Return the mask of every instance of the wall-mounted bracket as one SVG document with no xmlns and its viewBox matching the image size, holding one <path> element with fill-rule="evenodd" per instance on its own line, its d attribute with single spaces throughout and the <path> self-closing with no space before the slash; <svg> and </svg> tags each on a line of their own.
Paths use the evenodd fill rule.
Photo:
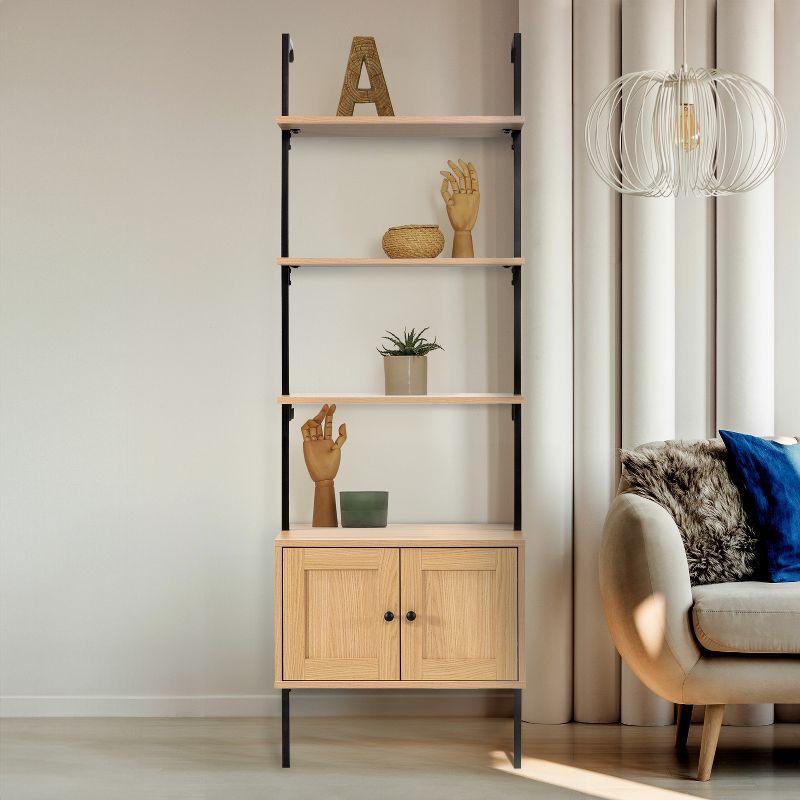
<svg viewBox="0 0 800 800">
<path fill-rule="evenodd" d="M 517 286 L 519 279 L 520 274 L 520 270 L 518 265 L 503 265 L 503 269 L 511 270 L 511 286 L 513 287 Z"/>
<path fill-rule="evenodd" d="M 506 128 L 502 129 L 503 134 L 509 137 L 510 141 L 510 146 L 512 150 L 515 150 L 515 147 L 520 131 L 516 129 Z"/>
</svg>

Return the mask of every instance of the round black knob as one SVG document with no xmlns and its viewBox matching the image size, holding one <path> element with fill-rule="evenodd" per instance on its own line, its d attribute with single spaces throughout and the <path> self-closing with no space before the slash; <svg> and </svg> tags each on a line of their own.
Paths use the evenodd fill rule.
<svg viewBox="0 0 800 800">
<path fill-rule="evenodd" d="M 384 615 L 384 620 L 388 622 L 390 622 L 394 620 L 394 616 L 393 612 L 389 611 L 386 611 Z"/>
<path fill-rule="evenodd" d="M 408 611 L 406 615 L 406 618 L 409 622 L 413 622 L 416 618 L 416 613 L 413 611 Z"/>
</svg>

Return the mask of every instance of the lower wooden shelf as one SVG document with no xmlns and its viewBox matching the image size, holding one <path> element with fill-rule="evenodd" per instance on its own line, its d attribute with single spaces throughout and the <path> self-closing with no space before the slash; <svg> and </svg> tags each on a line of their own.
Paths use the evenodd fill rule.
<svg viewBox="0 0 800 800">
<path fill-rule="evenodd" d="M 395 395 L 356 393 L 311 393 L 305 394 L 280 395 L 277 400 L 280 405 L 293 405 L 335 403 L 339 405 L 356 404 L 394 405 L 399 404 L 412 405 L 512 405 L 524 403 L 524 397 L 518 394 L 506 393 L 446 393 L 419 395 Z"/>
</svg>

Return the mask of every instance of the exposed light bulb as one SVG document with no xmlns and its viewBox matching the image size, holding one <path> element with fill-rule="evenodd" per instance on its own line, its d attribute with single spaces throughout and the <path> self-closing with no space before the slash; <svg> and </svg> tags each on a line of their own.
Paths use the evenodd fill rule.
<svg viewBox="0 0 800 800">
<path fill-rule="evenodd" d="M 686 152 L 692 151 L 698 147 L 700 143 L 700 130 L 697 121 L 694 104 L 692 103 L 682 103 L 677 126 L 677 139 L 676 143 Z"/>
</svg>

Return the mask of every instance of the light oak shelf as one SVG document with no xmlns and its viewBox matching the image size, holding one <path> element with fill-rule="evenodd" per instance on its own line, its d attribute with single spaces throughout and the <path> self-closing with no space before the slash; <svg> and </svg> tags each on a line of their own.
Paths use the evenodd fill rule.
<svg viewBox="0 0 800 800">
<path fill-rule="evenodd" d="M 524 403 L 524 396 L 506 393 L 470 393 L 448 394 L 405 395 L 363 394 L 331 394 L 315 393 L 313 394 L 295 394 L 278 396 L 277 400 L 280 405 L 315 405 L 323 403 L 377 405 L 518 405 Z"/>
<path fill-rule="evenodd" d="M 524 536 L 522 532 L 513 530 L 511 524 L 495 523 L 393 523 L 384 528 L 314 528 L 309 524 L 298 524 L 290 530 L 281 532 L 275 539 L 276 546 L 289 547 L 335 546 L 340 547 L 420 547 L 424 546 L 447 547 L 481 546 L 496 547 L 509 546 L 524 547 Z"/>
<path fill-rule="evenodd" d="M 276 123 L 283 130 L 292 131 L 294 135 L 317 137 L 394 137 L 411 136 L 481 138 L 501 137 L 511 130 L 521 130 L 525 121 L 524 116 L 370 116 L 356 117 L 291 115 L 276 117 Z"/>
<path fill-rule="evenodd" d="M 514 694 L 513 767 L 522 767 L 521 689 L 525 686 L 525 546 L 522 531 L 522 456 L 521 331 L 522 327 L 521 188 L 522 184 L 521 35 L 515 32 L 512 43 L 514 115 L 504 116 L 365 116 L 353 117 L 289 115 L 289 69 L 295 53 L 288 32 L 282 35 L 282 115 L 275 120 L 281 131 L 281 258 L 277 259 L 281 281 L 281 428 L 282 485 L 281 494 L 281 531 L 275 539 L 274 665 L 276 686 L 282 689 L 282 767 L 290 767 L 290 692 L 296 688 L 334 688 L 512 689 Z M 513 294 L 514 393 L 466 393 L 395 396 L 360 393 L 292 393 L 289 358 L 292 267 L 509 267 Z M 289 166 L 292 143 L 298 137 L 325 138 L 455 137 L 481 138 L 508 145 L 513 161 L 513 257 L 416 259 L 360 258 L 296 258 L 289 255 Z M 495 405 L 510 408 L 513 439 L 513 525 L 485 523 L 418 524 L 396 523 L 383 528 L 312 528 L 309 524 L 293 526 L 290 517 L 290 424 L 297 416 L 295 406 L 319 406 L 325 403 L 376 405 Z"/>
<path fill-rule="evenodd" d="M 437 267 L 455 267 L 492 266 L 505 267 L 522 266 L 526 263 L 524 258 L 507 257 L 465 258 L 411 258 L 397 259 L 376 257 L 354 258 L 333 257 L 321 258 L 305 258 L 283 257 L 277 259 L 276 264 L 280 266 L 311 267 Z"/>
</svg>

